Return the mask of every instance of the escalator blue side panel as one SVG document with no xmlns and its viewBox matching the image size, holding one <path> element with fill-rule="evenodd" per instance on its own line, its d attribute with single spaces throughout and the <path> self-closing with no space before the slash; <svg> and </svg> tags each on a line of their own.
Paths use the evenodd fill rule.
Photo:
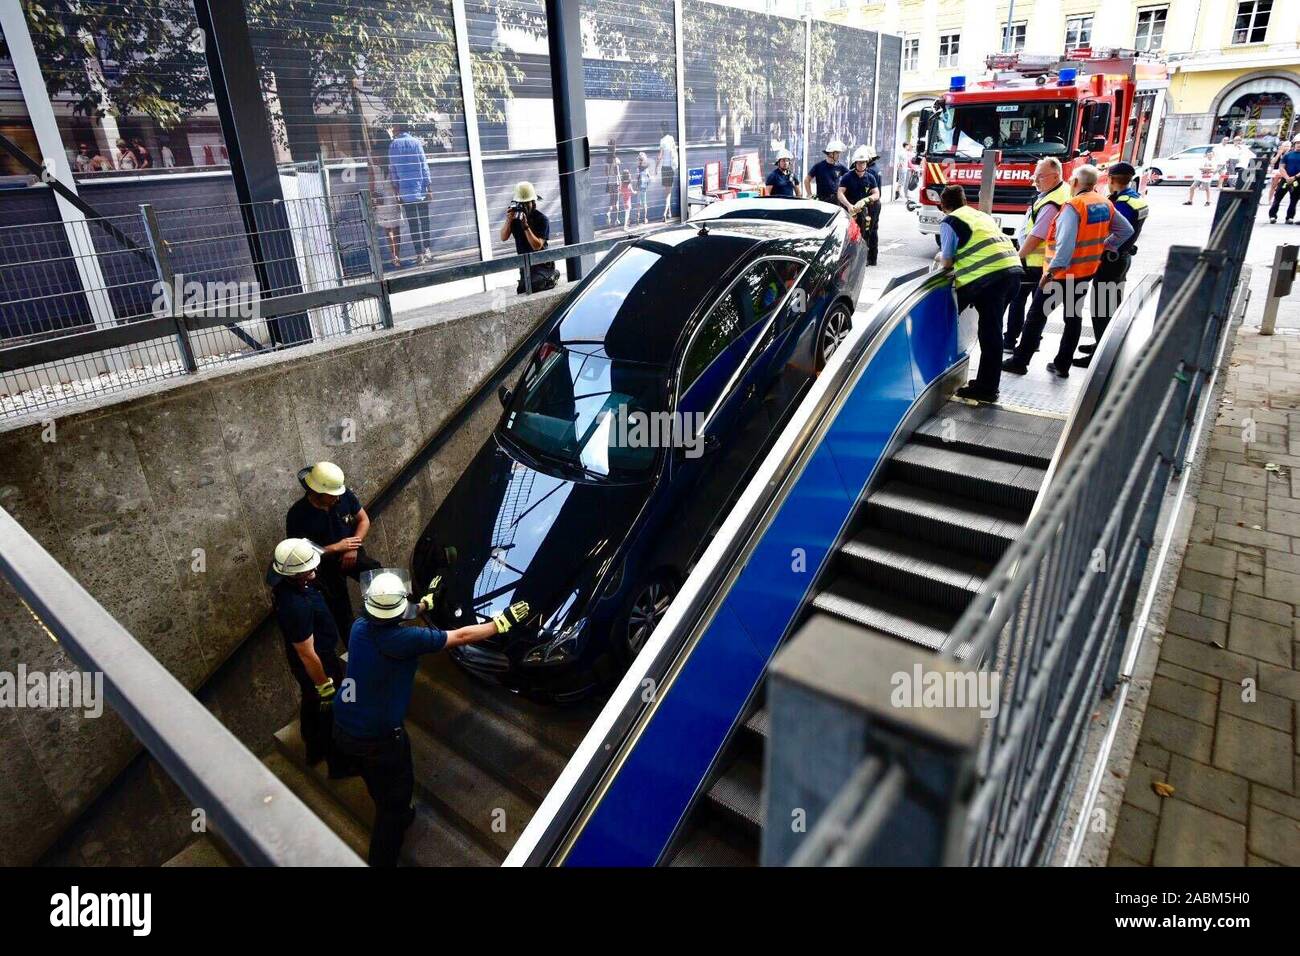
<svg viewBox="0 0 1300 956">
<path fill-rule="evenodd" d="M 957 322 L 948 318 L 956 314 L 955 300 L 951 291 L 946 287 L 926 297 L 913 309 L 909 318 L 909 339 L 914 365 L 914 380 L 918 393 L 946 371 L 960 351 Z"/>
<path fill-rule="evenodd" d="M 807 465 L 787 495 L 717 613 L 706 628 L 576 838 L 563 863 L 572 866 L 650 866 L 660 860 L 789 626 L 801 611 L 819 571 L 919 391 L 915 379 L 919 370 L 927 385 L 956 362 L 955 307 L 949 286 L 930 291 L 886 336 Z"/>
</svg>

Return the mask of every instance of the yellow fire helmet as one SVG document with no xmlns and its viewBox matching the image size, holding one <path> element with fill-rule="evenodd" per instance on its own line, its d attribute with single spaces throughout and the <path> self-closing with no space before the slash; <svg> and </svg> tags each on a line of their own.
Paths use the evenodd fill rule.
<svg viewBox="0 0 1300 956">
<path fill-rule="evenodd" d="M 340 496 L 346 492 L 344 474 L 341 468 L 332 462 L 322 461 L 305 470 L 302 479 L 305 485 L 311 490 L 321 494 Z"/>
</svg>

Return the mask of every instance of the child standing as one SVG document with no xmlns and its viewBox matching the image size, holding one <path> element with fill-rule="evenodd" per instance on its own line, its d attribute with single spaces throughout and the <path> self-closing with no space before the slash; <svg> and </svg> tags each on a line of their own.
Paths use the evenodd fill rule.
<svg viewBox="0 0 1300 956">
<path fill-rule="evenodd" d="M 649 211 L 648 198 L 652 175 L 648 155 L 641 151 L 638 155 L 637 174 L 638 206 L 638 214 L 639 224 L 647 224 Z"/>
<path fill-rule="evenodd" d="M 623 169 L 621 173 L 619 199 L 621 209 L 623 230 L 627 232 L 630 228 L 630 221 L 633 199 L 632 177 L 631 170 Z"/>
</svg>

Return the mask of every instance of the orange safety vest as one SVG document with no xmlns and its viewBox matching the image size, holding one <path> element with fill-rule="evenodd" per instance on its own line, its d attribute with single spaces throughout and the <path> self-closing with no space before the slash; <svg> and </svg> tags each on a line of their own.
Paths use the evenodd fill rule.
<svg viewBox="0 0 1300 956">
<path fill-rule="evenodd" d="M 1110 222 L 1114 211 L 1109 199 L 1091 190 L 1071 199 L 1066 205 L 1073 208 L 1078 219 L 1074 248 L 1068 265 L 1064 271 L 1065 275 L 1079 279 L 1091 277 L 1098 271 L 1103 255 L 1103 245 L 1110 233 Z M 1056 234 L 1058 220 L 1054 220 L 1050 226 L 1046 242 L 1046 262 L 1050 263 L 1055 256 Z"/>
</svg>

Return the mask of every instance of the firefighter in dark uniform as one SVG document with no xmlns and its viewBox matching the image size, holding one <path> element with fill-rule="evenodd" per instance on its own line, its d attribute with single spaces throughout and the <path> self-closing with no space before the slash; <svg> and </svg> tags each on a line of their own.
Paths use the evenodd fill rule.
<svg viewBox="0 0 1300 956">
<path fill-rule="evenodd" d="M 354 614 L 345 578 L 360 580 L 360 574 L 379 567 L 379 563 L 366 554 L 363 544 L 370 527 L 370 520 L 355 493 L 346 487 L 342 470 L 332 462 L 318 462 L 299 471 L 298 478 L 305 494 L 289 510 L 286 517 L 286 537 L 308 539 L 322 548 L 316 582 L 335 619 L 337 630 L 346 647 Z"/>
<path fill-rule="evenodd" d="M 998 396 L 1002 367 L 1002 318 L 1008 303 L 1021 284 L 1023 273 L 1020 257 L 1011 241 L 992 217 L 966 204 L 964 190 L 960 185 L 949 185 L 942 191 L 940 205 L 946 215 L 940 226 L 940 250 L 936 257 L 942 267 L 952 269 L 959 313 L 969 307 L 977 310 L 980 361 L 976 378 L 956 391 L 957 397 L 979 402 L 995 402 Z"/>
<path fill-rule="evenodd" d="M 808 169 L 804 184 L 804 192 L 816 200 L 837 204 L 837 191 L 840 179 L 848 170 L 839 161 L 839 157 L 846 146 L 838 140 L 831 140 L 824 149 L 825 158 Z"/>
<path fill-rule="evenodd" d="M 862 146 L 855 151 L 851 168 L 841 177 L 836 197 L 839 204 L 856 220 L 867 242 L 868 265 L 876 265 L 878 241 L 872 209 L 878 214 L 880 206 L 880 191 L 878 178 L 869 168 L 873 152 L 870 147 Z"/>
<path fill-rule="evenodd" d="M 343 667 L 337 655 L 338 637 L 334 619 L 316 583 L 322 550 L 305 538 L 289 538 L 277 544 L 266 579 L 272 591 L 275 614 L 284 639 L 289 668 L 301 691 L 300 726 L 309 765 L 328 758 L 330 777 L 346 775 L 332 745 L 331 706 L 343 676 Z"/>
<path fill-rule="evenodd" d="M 1133 235 L 1116 250 L 1105 252 L 1091 288 L 1091 320 L 1095 343 L 1079 346 L 1082 356 L 1074 358 L 1073 365 L 1087 368 L 1115 309 L 1122 303 L 1124 282 L 1137 249 L 1136 244 L 1149 212 L 1149 205 L 1132 184 L 1137 171 L 1130 163 L 1120 162 L 1108 168 L 1110 199 L 1116 211 L 1124 217 L 1134 229 Z"/>
<path fill-rule="evenodd" d="M 363 614 L 352 626 L 346 675 L 334 709 L 334 740 L 339 753 L 354 762 L 376 807 L 368 858 L 370 866 L 396 866 L 405 832 L 415 817 L 412 805 L 414 774 L 409 740 L 403 725 L 410 701 L 419 657 L 455 646 L 478 642 L 509 630 L 529 617 L 528 603 L 516 602 L 487 622 L 448 631 L 406 622 L 417 615 L 417 607 L 411 604 L 409 582 L 403 572 L 384 568 L 368 576 L 363 598 Z M 427 612 L 433 607 L 438 582 L 436 578 L 429 593 L 419 602 L 418 610 Z"/>
</svg>

